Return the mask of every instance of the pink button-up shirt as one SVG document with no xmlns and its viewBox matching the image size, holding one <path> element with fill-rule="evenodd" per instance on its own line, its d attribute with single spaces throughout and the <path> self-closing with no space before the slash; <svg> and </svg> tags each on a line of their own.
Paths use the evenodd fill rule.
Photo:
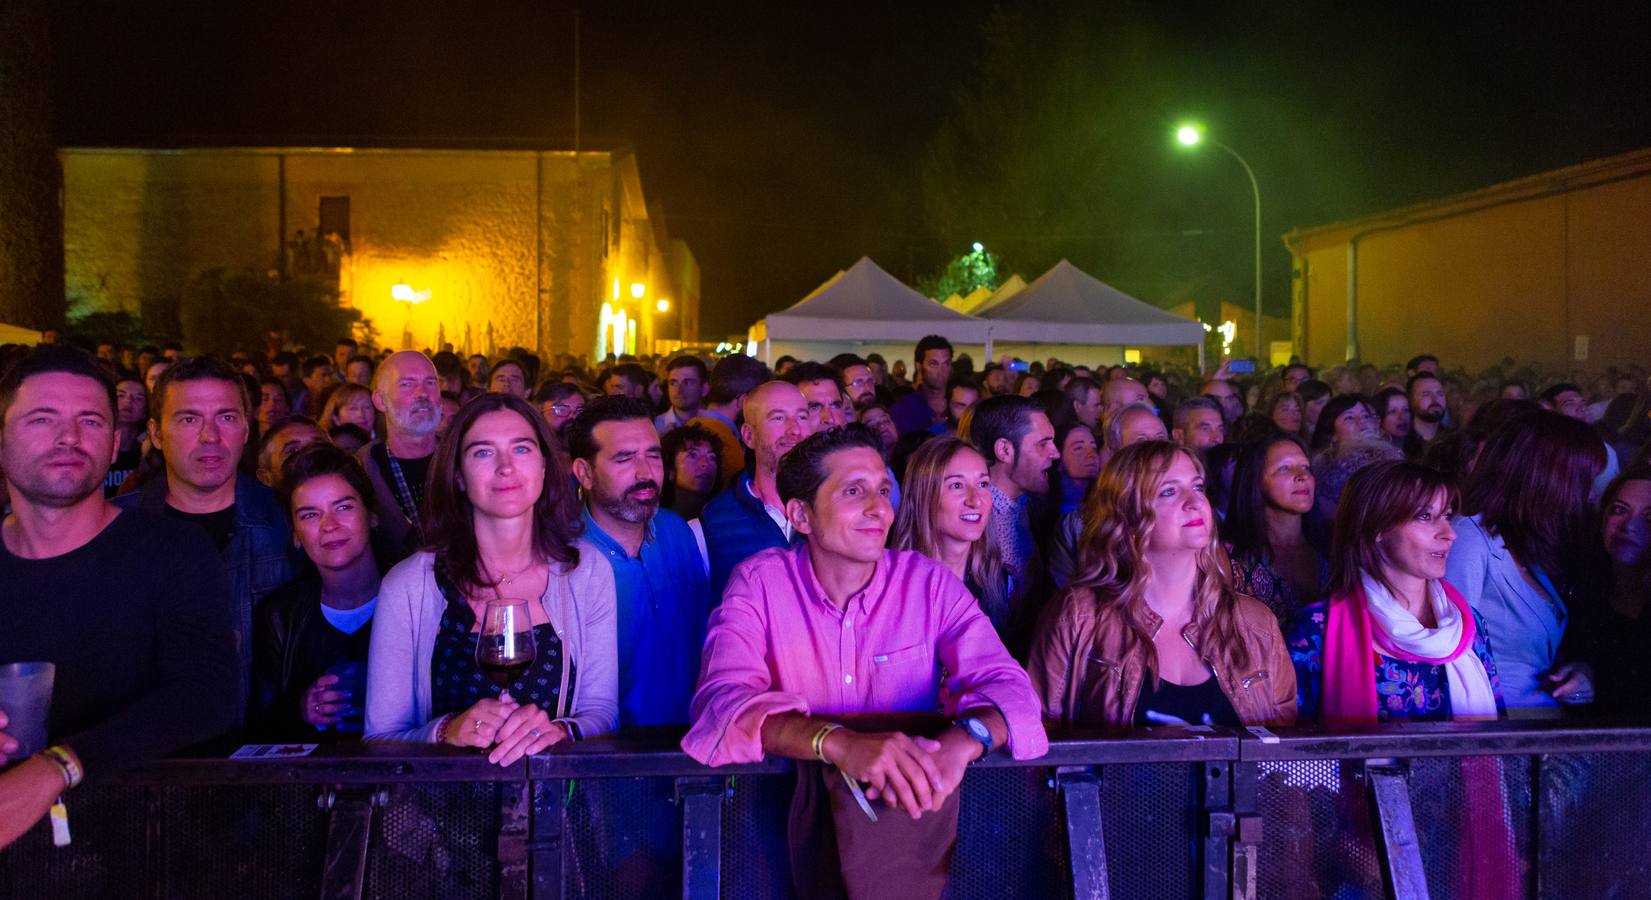
<svg viewBox="0 0 1651 900">
<path fill-rule="evenodd" d="M 1008 725 L 1010 753 L 1017 759 L 1037 758 L 1048 751 L 1040 704 L 1025 672 L 1012 658 L 964 585 L 945 567 L 915 552 L 886 550 L 867 586 L 839 609 L 827 596 L 815 576 L 806 542 L 791 548 L 773 548 L 752 556 L 734 570 L 720 606 L 711 615 L 699 682 L 690 710 L 692 725 L 681 746 L 690 756 L 709 766 L 762 760 L 761 728 L 768 715 L 788 712 L 838 714 L 873 712 L 956 712 L 986 705 L 999 709 Z M 940 670 L 946 671 L 946 708 L 941 711 Z"/>
</svg>

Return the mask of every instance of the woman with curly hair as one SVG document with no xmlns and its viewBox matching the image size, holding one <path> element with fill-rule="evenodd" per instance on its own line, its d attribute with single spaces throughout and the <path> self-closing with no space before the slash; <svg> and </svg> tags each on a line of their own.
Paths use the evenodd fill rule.
<svg viewBox="0 0 1651 900">
<path fill-rule="evenodd" d="M 1086 503 L 1076 578 L 1051 601 L 1055 607 L 1039 626 L 1030 656 L 1029 674 L 1044 703 L 1046 719 L 1063 723 L 1123 727 L 1169 724 L 1272 725 L 1292 723 L 1296 717 L 1296 682 L 1274 613 L 1258 600 L 1235 592 L 1221 562 L 1213 512 L 1204 491 L 1204 470 L 1196 454 L 1169 442 L 1149 441 L 1127 447 L 1106 463 Z"/>
</svg>

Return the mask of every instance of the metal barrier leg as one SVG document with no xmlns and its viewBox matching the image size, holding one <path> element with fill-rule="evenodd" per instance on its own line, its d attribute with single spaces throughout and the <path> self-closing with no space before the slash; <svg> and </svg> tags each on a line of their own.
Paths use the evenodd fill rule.
<svg viewBox="0 0 1651 900">
<path fill-rule="evenodd" d="M 1231 812 L 1222 820 L 1218 811 L 1211 812 L 1210 836 L 1225 830 L 1230 848 L 1230 867 L 1223 872 L 1217 872 L 1216 868 L 1224 859 L 1215 855 L 1219 851 L 1207 839 L 1204 864 L 1206 876 L 1204 897 L 1209 900 L 1221 897 L 1223 889 L 1230 889 L 1231 900 L 1255 900 L 1258 888 L 1258 846 L 1263 838 L 1263 819 L 1258 813 L 1258 792 L 1259 766 L 1252 762 L 1236 762 L 1229 765 L 1228 776 L 1232 800 Z M 1210 763 L 1206 783 L 1213 781 L 1215 764 Z"/>
<path fill-rule="evenodd" d="M 374 807 L 379 804 L 380 788 L 358 789 L 329 788 L 322 801 L 331 800 L 327 838 L 320 894 L 322 900 L 358 900 L 362 897 Z"/>
<path fill-rule="evenodd" d="M 531 783 L 531 822 L 528 849 L 529 868 L 531 875 L 530 889 L 533 900 L 558 900 L 565 895 L 562 867 L 563 855 L 563 829 L 568 783 L 565 779 L 536 780 Z"/>
<path fill-rule="evenodd" d="M 528 900 L 530 880 L 528 845 L 531 822 L 531 783 L 524 781 L 499 784 L 501 822 L 496 852 L 501 900 Z"/>
<path fill-rule="evenodd" d="M 1105 847 L 1099 799 L 1099 777 L 1094 769 L 1087 767 L 1063 767 L 1056 770 L 1056 783 L 1063 797 L 1073 893 L 1076 900 L 1109 900 L 1110 896 Z"/>
<path fill-rule="evenodd" d="M 1201 764 L 1203 787 L 1201 792 L 1202 804 L 1207 815 L 1207 826 L 1203 836 L 1201 859 L 1203 896 L 1208 900 L 1225 900 L 1229 892 L 1230 878 L 1230 844 L 1236 830 L 1236 818 L 1232 808 L 1231 768 L 1224 762 L 1208 762 Z"/>
<path fill-rule="evenodd" d="M 683 809 L 683 857 L 682 888 L 684 900 L 717 900 L 721 894 L 722 806 L 727 793 L 726 778 L 685 777 L 676 779 L 676 795 Z"/>
<path fill-rule="evenodd" d="M 1416 835 L 1406 773 L 1400 767 L 1392 765 L 1369 766 L 1367 772 L 1374 798 L 1381 839 L 1381 848 L 1395 900 L 1427 900 L 1430 896 Z"/>
</svg>

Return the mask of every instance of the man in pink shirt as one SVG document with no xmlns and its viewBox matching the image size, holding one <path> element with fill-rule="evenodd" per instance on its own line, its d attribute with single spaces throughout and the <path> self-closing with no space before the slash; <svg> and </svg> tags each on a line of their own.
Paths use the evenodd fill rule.
<svg viewBox="0 0 1651 900">
<path fill-rule="evenodd" d="M 789 522 L 805 539 L 794 547 L 765 549 L 736 567 L 710 624 L 684 750 L 706 765 L 754 762 L 771 753 L 800 760 L 790 823 L 794 882 L 801 895 L 899 896 L 904 900 L 941 895 L 956 834 L 957 790 L 969 762 L 1005 745 L 1016 759 L 1036 758 L 1048 751 L 1037 696 L 964 585 L 943 566 L 913 552 L 885 550 L 893 513 L 888 498 L 892 485 L 874 439 L 863 427 L 851 426 L 814 434 L 783 456 L 776 481 Z M 936 738 L 857 730 L 832 720 L 861 713 L 943 713 L 953 721 Z M 945 704 L 939 689 L 945 671 Z"/>
</svg>

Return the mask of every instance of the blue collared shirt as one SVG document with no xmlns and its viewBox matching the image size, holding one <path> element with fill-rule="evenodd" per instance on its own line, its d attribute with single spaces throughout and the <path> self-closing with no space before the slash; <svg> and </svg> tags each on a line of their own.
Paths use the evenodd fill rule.
<svg viewBox="0 0 1651 900">
<path fill-rule="evenodd" d="M 659 509 L 649 523 L 638 557 L 633 557 L 585 511 L 585 536 L 606 556 L 613 570 L 616 592 L 620 727 L 686 724 L 689 720 L 689 704 L 695 688 L 710 609 L 708 580 L 695 538 L 685 522 L 671 510 Z"/>
</svg>

